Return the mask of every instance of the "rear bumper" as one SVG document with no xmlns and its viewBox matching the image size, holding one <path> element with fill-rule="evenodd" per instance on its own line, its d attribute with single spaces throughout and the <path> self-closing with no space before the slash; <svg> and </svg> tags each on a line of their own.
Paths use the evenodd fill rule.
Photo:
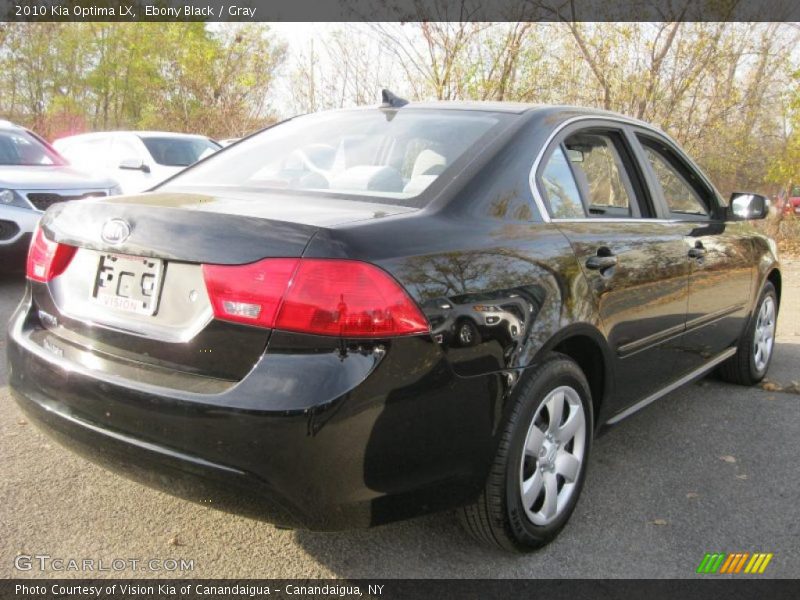
<svg viewBox="0 0 800 600">
<path fill-rule="evenodd" d="M 477 494 L 484 483 L 495 444 L 493 415 L 499 415 L 500 389 L 495 377 L 464 379 L 454 376 L 433 343 L 423 338 L 405 338 L 367 346 L 326 348 L 331 341 L 274 332 L 267 353 L 243 381 L 206 393 L 186 390 L 142 364 L 121 364 L 100 356 L 80 357 L 60 339 L 51 336 L 31 309 L 30 294 L 12 319 L 8 337 L 9 382 L 14 397 L 23 410 L 53 436 L 85 456 L 127 476 L 177 496 L 286 526 L 316 530 L 334 530 L 371 526 L 462 504 Z"/>
<path fill-rule="evenodd" d="M 12 394 L 24 413 L 61 444 L 92 461 L 141 483 L 198 503 L 292 527 L 300 527 L 302 521 L 297 519 L 277 492 L 262 481 L 248 473 L 175 451 L 165 446 L 146 442 L 83 420 L 68 413 L 59 404 L 32 392 L 12 388 Z"/>
</svg>

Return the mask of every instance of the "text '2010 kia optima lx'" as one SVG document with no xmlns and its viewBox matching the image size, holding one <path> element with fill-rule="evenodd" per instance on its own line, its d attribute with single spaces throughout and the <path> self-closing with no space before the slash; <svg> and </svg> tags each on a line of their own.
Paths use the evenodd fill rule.
<svg viewBox="0 0 800 600">
<path fill-rule="evenodd" d="M 715 367 L 727 380 L 746 385 L 761 381 L 770 365 L 781 286 L 774 243 L 747 222 L 767 213 L 765 197 L 737 192 L 727 204 L 682 150 L 664 134 L 640 121 L 589 109 L 498 104 L 407 104 L 389 95 L 383 106 L 308 115 L 276 125 L 210 157 L 146 194 L 55 205 L 45 213 L 29 252 L 27 292 L 9 327 L 10 386 L 20 406 L 53 435 L 99 462 L 178 495 L 289 527 L 325 530 L 370 526 L 455 507 L 475 537 L 514 551 L 536 548 L 554 538 L 572 513 L 586 475 L 593 434 Z"/>
</svg>

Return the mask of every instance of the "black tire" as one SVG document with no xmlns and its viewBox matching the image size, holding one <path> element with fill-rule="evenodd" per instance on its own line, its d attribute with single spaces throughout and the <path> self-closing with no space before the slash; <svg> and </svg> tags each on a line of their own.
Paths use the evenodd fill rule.
<svg viewBox="0 0 800 600">
<path fill-rule="evenodd" d="M 554 539 L 567 522 L 577 503 L 585 477 L 591 446 L 593 427 L 591 392 L 584 373 L 574 361 L 563 355 L 553 353 L 537 366 L 526 370 L 514 391 L 510 415 L 502 433 L 498 448 L 484 489 L 476 501 L 460 510 L 460 517 L 463 527 L 477 540 L 509 551 L 528 552 L 540 548 Z M 537 525 L 527 515 L 520 494 L 520 471 L 526 437 L 539 408 L 549 393 L 561 386 L 569 386 L 578 393 L 585 420 L 584 452 L 573 491 L 563 509 L 559 511 L 554 521 L 545 525 Z"/>
<path fill-rule="evenodd" d="M 759 369 L 756 364 L 754 348 L 756 329 L 759 312 L 767 298 L 771 298 L 775 307 L 775 317 L 777 317 L 778 302 L 775 288 L 771 282 L 767 282 L 762 290 L 759 300 L 749 321 L 747 328 L 742 336 L 738 345 L 736 354 L 720 365 L 718 372 L 719 376 L 725 381 L 745 386 L 751 386 L 763 380 L 769 368 L 774 351 L 774 347 L 764 367 Z"/>
</svg>

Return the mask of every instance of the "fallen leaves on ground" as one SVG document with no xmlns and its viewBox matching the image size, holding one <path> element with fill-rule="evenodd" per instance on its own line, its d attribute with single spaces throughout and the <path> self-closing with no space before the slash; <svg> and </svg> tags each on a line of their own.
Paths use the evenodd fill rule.
<svg viewBox="0 0 800 600">
<path fill-rule="evenodd" d="M 790 385 L 785 387 L 784 387 L 782 391 L 789 393 L 800 394 L 800 381 L 792 381 Z"/>
<path fill-rule="evenodd" d="M 737 473 L 736 478 L 742 480 L 746 480 L 748 479 L 748 475 L 746 474 L 738 474 Z"/>
<path fill-rule="evenodd" d="M 764 380 L 761 384 L 761 388 L 767 391 L 774 392 L 778 391 L 782 391 L 782 386 L 776 383 L 769 381 Z"/>
<path fill-rule="evenodd" d="M 736 459 L 734 456 L 728 455 L 724 455 L 719 457 L 722 461 L 729 463 L 736 463 Z"/>
<path fill-rule="evenodd" d="M 659 519 L 661 518 L 651 521 L 650 523 L 654 525 L 660 526 L 664 526 L 668 524 L 668 522 L 664 519 Z"/>
<path fill-rule="evenodd" d="M 696 492 L 687 492 L 686 497 L 690 499 L 697 498 L 701 495 L 700 494 Z"/>
</svg>

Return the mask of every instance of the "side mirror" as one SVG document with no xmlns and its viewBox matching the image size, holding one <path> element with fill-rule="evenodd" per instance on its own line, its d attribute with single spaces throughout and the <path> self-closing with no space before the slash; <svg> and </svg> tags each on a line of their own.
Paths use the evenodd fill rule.
<svg viewBox="0 0 800 600">
<path fill-rule="evenodd" d="M 121 161 L 119 165 L 119 169 L 128 170 L 134 170 L 141 171 L 144 173 L 150 173 L 150 168 L 143 160 L 136 158 L 129 158 Z"/>
<path fill-rule="evenodd" d="M 744 220 L 763 219 L 768 215 L 769 209 L 769 201 L 767 197 L 759 194 L 743 192 L 734 192 L 731 197 L 728 209 L 728 218 L 731 220 Z"/>
</svg>

